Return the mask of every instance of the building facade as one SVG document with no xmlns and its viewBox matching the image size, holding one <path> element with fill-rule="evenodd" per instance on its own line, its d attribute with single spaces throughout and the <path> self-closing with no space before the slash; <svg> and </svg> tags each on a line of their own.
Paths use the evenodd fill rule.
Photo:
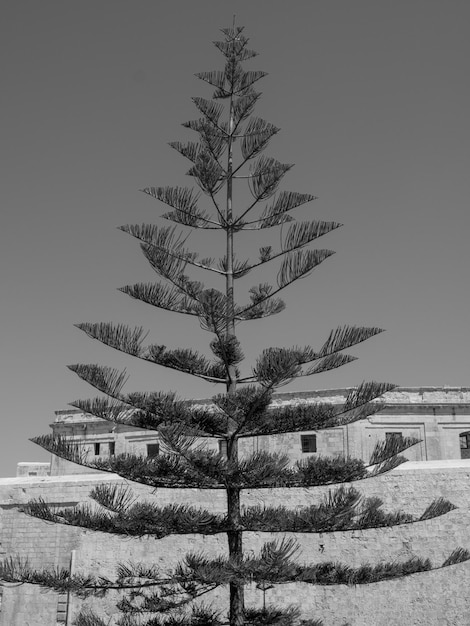
<svg viewBox="0 0 470 626">
<path fill-rule="evenodd" d="M 470 458 L 470 388 L 454 387 L 423 387 L 419 388 L 400 388 L 384 395 L 385 407 L 383 411 L 367 419 L 349 425 L 317 432 L 313 431 L 247 438 L 240 441 L 240 453 L 247 455 L 255 451 L 278 452 L 288 453 L 292 463 L 312 455 L 342 455 L 362 459 L 367 463 L 377 442 L 393 437 L 415 437 L 421 441 L 403 454 L 410 460 L 419 461 Z M 157 433 L 123 425 L 116 425 L 76 410 L 56 411 L 56 418 L 51 426 L 54 433 L 74 439 L 87 451 L 90 458 L 126 453 L 155 456 L 161 450 Z M 349 389 L 335 389 L 313 392 L 296 392 L 276 394 L 272 406 L 280 406 L 288 404 L 330 402 L 340 404 L 344 401 Z M 53 456 L 50 471 L 52 475 L 64 475 L 92 471 Z M 211 438 L 200 442 L 209 449 L 223 451 L 223 442 Z"/>
</svg>

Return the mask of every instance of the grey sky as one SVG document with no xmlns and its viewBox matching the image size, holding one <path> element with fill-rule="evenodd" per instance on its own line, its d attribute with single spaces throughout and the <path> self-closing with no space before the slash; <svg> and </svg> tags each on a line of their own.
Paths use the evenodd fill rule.
<svg viewBox="0 0 470 626">
<path fill-rule="evenodd" d="M 346 323 L 382 326 L 388 331 L 354 351 L 361 360 L 333 374 L 304 380 L 292 389 L 350 386 L 367 379 L 387 380 L 404 385 L 469 385 L 469 244 L 470 88 L 468 78 L 470 4 L 466 0 L 318 1 L 285 3 L 276 0 L 136 2 L 114 0 L 18 1 L 3 4 L 1 26 L 1 227 L 0 234 L 2 436 L 0 442 L 0 475 L 13 475 L 17 461 L 48 459 L 46 454 L 26 439 L 47 432 L 55 410 L 66 408 L 69 401 L 96 395 L 64 366 L 72 362 L 97 363 L 129 368 L 129 390 L 174 389 L 184 396 L 207 397 L 217 390 L 190 378 L 131 360 L 87 338 L 72 325 L 81 321 L 112 321 L 145 325 L 153 342 L 204 349 L 208 338 L 193 320 L 154 310 L 116 291 L 117 287 L 153 277 L 135 242 L 114 228 L 120 224 L 155 220 L 164 208 L 137 191 L 147 185 L 190 185 L 186 163 L 166 142 L 193 138 L 179 123 L 197 117 L 190 96 L 210 97 L 210 90 L 192 74 L 221 67 L 221 56 L 210 43 L 219 37 L 218 29 L 231 24 L 233 12 L 260 54 L 249 66 L 270 72 L 259 88 L 264 92 L 256 113 L 282 128 L 268 153 L 296 166 L 285 179 L 284 189 L 315 193 L 320 198 L 297 215 L 339 221 L 346 225 L 320 242 L 338 252 L 309 278 L 287 290 L 288 310 L 280 316 L 242 328 L 241 335 L 248 357 L 270 345 L 320 344 L 333 326 Z M 196 234 L 190 239 L 195 248 L 209 245 Z"/>
</svg>

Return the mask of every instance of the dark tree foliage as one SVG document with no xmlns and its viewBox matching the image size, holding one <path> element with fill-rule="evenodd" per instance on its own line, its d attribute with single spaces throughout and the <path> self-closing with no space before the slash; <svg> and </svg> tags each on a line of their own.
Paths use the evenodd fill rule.
<svg viewBox="0 0 470 626">
<path fill-rule="evenodd" d="M 223 29 L 223 40 L 214 43 L 225 59 L 223 69 L 196 75 L 212 88 L 212 99 L 193 98 L 200 117 L 183 125 L 197 134 L 199 140 L 169 144 L 191 163 L 188 173 L 199 188 L 149 187 L 142 191 L 170 209 L 161 216 L 174 225 L 126 225 L 119 228 L 138 240 L 145 257 L 159 278 L 158 282 L 123 286 L 121 292 L 155 307 L 197 318 L 202 329 L 210 333 L 210 358 L 192 349 L 145 343 L 144 328 L 110 323 L 84 323 L 76 325 L 87 335 L 126 354 L 221 385 L 225 390 L 204 404 L 183 400 L 168 392 L 125 393 L 126 373 L 99 364 L 73 365 L 69 368 L 104 395 L 71 404 L 87 413 L 108 421 L 158 432 L 162 453 L 152 459 L 128 454 L 90 460 L 75 441 L 46 435 L 32 440 L 62 458 L 152 487 L 222 489 L 227 495 L 227 511 L 222 515 L 188 505 L 163 506 L 135 497 L 130 488 L 101 485 L 90 494 L 94 503 L 59 509 L 39 500 L 30 502 L 23 511 L 40 519 L 130 537 L 226 533 L 228 546 L 227 555 L 212 559 L 201 553 L 188 554 L 173 570 L 161 571 L 155 564 L 118 564 L 114 578 L 35 570 L 12 557 L 0 564 L 0 578 L 10 582 L 26 582 L 80 594 L 126 590 L 119 603 L 119 626 L 195 626 L 290 625 L 321 626 L 321 615 L 302 620 L 298 607 L 245 607 L 244 585 L 255 582 L 265 590 L 276 584 L 298 582 L 315 585 L 366 584 L 451 565 L 469 558 L 467 551 L 457 549 L 439 566 L 419 559 L 353 568 L 337 562 L 299 563 L 295 540 L 266 541 L 257 556 L 243 553 L 244 531 L 321 533 L 383 527 L 423 522 L 453 509 L 451 502 L 436 499 L 418 518 L 403 512 L 384 512 L 379 498 L 363 498 L 354 487 L 341 484 L 376 477 L 405 461 L 398 455 L 418 441 L 406 437 L 378 444 L 368 464 L 358 459 L 315 456 L 291 466 L 288 456 L 268 452 L 239 455 L 239 442 L 243 438 L 294 432 L 317 431 L 349 424 L 368 417 L 383 409 L 380 397 L 395 386 L 387 383 L 365 382 L 352 390 L 341 405 L 324 403 L 273 407 L 274 391 L 298 378 L 332 370 L 356 359 L 344 352 L 383 331 L 377 327 L 342 326 L 330 332 L 322 346 L 269 347 L 247 368 L 236 331 L 238 324 L 275 315 L 286 308 L 278 293 L 305 277 L 334 253 L 327 248 L 311 249 L 309 245 L 342 225 L 333 221 L 295 222 L 293 210 L 316 199 L 311 194 L 277 190 L 290 167 L 263 153 L 280 129 L 252 113 L 261 95 L 256 89 L 265 72 L 245 69 L 242 64 L 256 56 L 240 26 Z M 292 511 L 285 506 L 241 508 L 240 497 L 243 489 L 309 487 L 332 485 L 328 495 L 319 504 Z M 205 257 L 187 247 L 187 229 L 207 229 L 224 238 L 226 251 L 221 259 Z M 247 231 L 273 229 L 279 247 L 261 246 L 257 259 L 237 258 L 235 242 Z M 253 284 L 244 300 L 236 301 L 237 281 L 259 267 L 278 263 L 274 283 Z M 199 598 L 221 586 L 229 587 L 230 601 L 226 612 L 219 612 Z M 224 280 L 222 291 L 189 277 L 192 267 Z M 76 626 L 102 626 L 105 622 L 89 611 L 78 616 Z M 252 198 L 243 207 L 238 199 L 237 186 L 247 184 Z M 225 455 L 203 445 L 209 438 L 224 442 Z"/>
</svg>

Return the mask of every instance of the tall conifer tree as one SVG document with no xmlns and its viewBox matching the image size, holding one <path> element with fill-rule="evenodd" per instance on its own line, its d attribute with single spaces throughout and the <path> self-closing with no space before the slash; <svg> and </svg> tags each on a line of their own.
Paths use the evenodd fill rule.
<svg viewBox="0 0 470 626">
<path fill-rule="evenodd" d="M 188 555 L 174 570 L 162 573 L 155 565 L 118 565 L 116 576 L 108 579 L 32 570 L 10 558 L 0 566 L 2 580 L 35 583 L 63 591 L 124 589 L 130 591 L 119 603 L 121 626 L 155 626 L 167 620 L 174 624 L 221 624 L 225 616 L 197 603 L 201 595 L 220 586 L 229 586 L 230 602 L 227 613 L 230 625 L 257 624 L 288 624 L 300 620 L 295 609 L 245 607 L 244 586 L 255 581 L 262 590 L 277 583 L 359 584 L 397 577 L 434 568 L 428 560 L 413 559 L 403 562 L 351 568 L 331 561 L 301 566 L 295 559 L 296 546 L 292 541 L 267 542 L 256 557 L 243 554 L 243 531 L 268 531 L 313 533 L 387 526 L 415 521 L 409 514 L 383 512 L 377 499 L 363 499 L 354 487 L 337 486 L 325 502 L 293 512 L 283 508 L 241 508 L 240 497 L 244 489 L 306 487 L 350 482 L 386 472 L 405 460 L 397 454 L 418 442 L 412 438 L 395 439 L 377 446 L 368 465 L 351 458 L 312 457 L 291 467 L 287 455 L 262 452 L 240 457 L 240 439 L 291 432 L 317 431 L 349 424 L 368 417 L 384 408 L 378 399 L 394 385 L 369 381 L 352 390 L 341 405 L 322 403 L 272 407 L 273 392 L 291 381 L 340 367 L 356 359 L 344 351 L 382 332 L 377 327 L 344 326 L 331 331 L 322 347 L 269 347 L 246 370 L 236 326 L 282 312 L 285 304 L 277 295 L 295 281 L 304 278 L 334 253 L 327 248 L 311 249 L 308 245 L 342 225 L 332 221 L 295 222 L 293 210 L 316 199 L 311 194 L 277 190 L 283 177 L 292 167 L 264 154 L 278 127 L 252 114 L 260 96 L 257 87 L 265 72 L 244 69 L 243 63 L 255 57 L 241 26 L 223 29 L 224 40 L 214 43 L 224 58 L 224 69 L 196 75 L 213 89 L 212 99 L 193 98 L 200 117 L 183 125 L 198 135 L 198 141 L 169 144 L 192 164 L 188 172 L 200 189 L 181 187 L 148 187 L 142 191 L 170 208 L 162 217 L 177 226 L 127 225 L 120 228 L 138 240 L 144 256 L 159 277 L 159 282 L 125 286 L 120 291 L 155 307 L 196 318 L 210 336 L 211 359 L 188 348 L 168 349 L 163 345 L 145 345 L 144 329 L 108 323 L 82 323 L 77 326 L 91 337 L 126 354 L 221 385 L 225 390 L 205 405 L 177 398 L 172 392 L 124 393 L 125 373 L 100 365 L 74 365 L 69 368 L 106 396 L 71 403 L 85 412 L 108 421 L 159 432 L 162 453 L 153 459 L 126 454 L 91 460 L 75 442 L 56 436 L 43 436 L 32 440 L 62 458 L 152 487 L 225 489 L 227 504 L 226 516 L 186 505 L 161 507 L 153 501 L 136 501 L 129 489 L 102 485 L 90 494 L 103 510 L 84 505 L 60 510 L 41 500 L 30 502 L 24 512 L 46 520 L 127 536 L 226 533 L 228 546 L 227 557 L 213 559 L 198 553 Z M 225 239 L 226 254 L 218 260 L 202 256 L 186 247 L 187 229 L 208 229 Z M 281 231 L 280 247 L 261 246 L 256 261 L 236 257 L 237 243 L 247 232 L 269 230 Z M 279 264 L 275 284 L 261 283 L 250 287 L 246 301 L 236 299 L 238 280 L 265 265 Z M 224 289 L 208 288 L 187 274 L 193 267 L 224 279 Z M 425 520 L 448 512 L 454 507 L 443 499 L 432 503 L 419 519 Z M 78 626 L 105 624 L 89 612 L 78 617 Z M 236 188 L 247 183 L 252 199 L 242 207 Z M 468 553 L 457 549 L 440 567 L 468 559 Z M 223 443 L 217 453 L 200 444 L 209 437 Z M 322 622 L 310 618 L 311 626 Z"/>
</svg>

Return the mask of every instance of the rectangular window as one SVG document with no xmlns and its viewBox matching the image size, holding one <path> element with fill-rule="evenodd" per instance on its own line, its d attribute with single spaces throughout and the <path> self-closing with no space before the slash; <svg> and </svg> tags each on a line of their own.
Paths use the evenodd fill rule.
<svg viewBox="0 0 470 626">
<path fill-rule="evenodd" d="M 312 434 L 308 435 L 301 435 L 300 440 L 301 438 L 301 449 L 302 453 L 313 453 L 317 451 L 316 438 L 316 434 Z"/>
<path fill-rule="evenodd" d="M 468 449 L 470 446 L 470 433 L 460 434 L 460 448 L 463 449 Z"/>
<path fill-rule="evenodd" d="M 115 454 L 115 442 L 109 442 L 108 445 L 109 456 L 114 456 Z"/>
<path fill-rule="evenodd" d="M 219 454 L 226 457 L 228 456 L 228 453 L 227 442 L 224 438 L 223 440 L 219 440 L 218 444 L 219 450 Z"/>
<path fill-rule="evenodd" d="M 95 456 L 101 455 L 100 454 L 100 443 L 96 442 L 98 443 L 94 443 L 94 452 Z"/>
<path fill-rule="evenodd" d="M 152 444 L 147 444 L 147 456 L 150 457 L 154 457 L 158 456 L 159 452 L 159 445 L 158 443 L 154 443 Z"/>
<path fill-rule="evenodd" d="M 37 476 L 37 472 L 33 471 L 31 471 L 27 473 L 29 474 L 27 475 L 32 476 Z"/>
<path fill-rule="evenodd" d="M 387 432 L 385 433 L 386 443 L 394 441 L 395 442 L 401 442 L 403 438 L 402 432 Z"/>
</svg>

